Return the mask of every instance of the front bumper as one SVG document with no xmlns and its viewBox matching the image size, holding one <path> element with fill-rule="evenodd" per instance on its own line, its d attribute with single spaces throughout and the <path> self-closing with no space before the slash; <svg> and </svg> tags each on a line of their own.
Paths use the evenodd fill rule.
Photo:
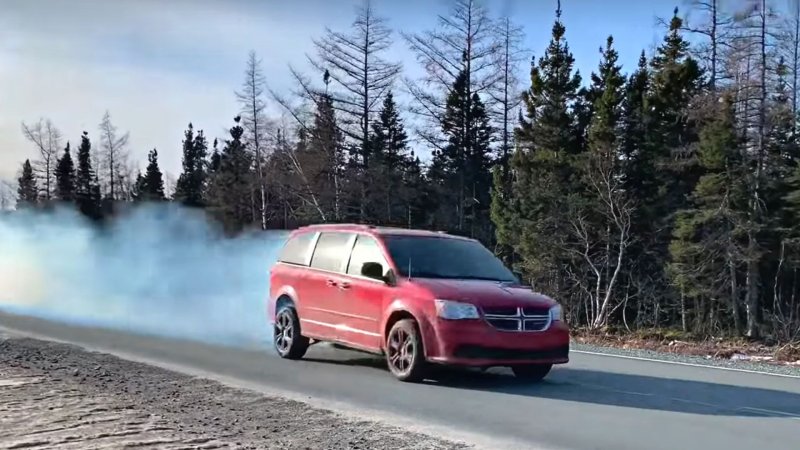
<svg viewBox="0 0 800 450">
<path fill-rule="evenodd" d="M 563 364 L 569 362 L 569 346 L 570 338 L 568 326 L 562 322 L 552 322 L 547 330 L 533 332 L 503 331 L 496 329 L 483 320 L 457 321 L 435 320 L 424 333 L 427 360 L 431 362 L 452 365 L 480 367 L 505 366 L 524 364 Z"/>
</svg>

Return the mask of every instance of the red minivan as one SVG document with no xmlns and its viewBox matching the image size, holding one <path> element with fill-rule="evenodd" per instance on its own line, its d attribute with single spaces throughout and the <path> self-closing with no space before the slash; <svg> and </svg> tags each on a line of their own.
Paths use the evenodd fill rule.
<svg viewBox="0 0 800 450">
<path fill-rule="evenodd" d="M 392 374 L 402 381 L 421 381 L 431 364 L 440 364 L 479 367 L 507 366 L 511 368 L 516 376 L 539 381 L 548 374 L 554 364 L 568 363 L 570 334 L 559 304 L 521 284 L 516 276 L 482 244 L 475 240 L 438 232 L 357 225 L 338 224 L 303 227 L 291 233 L 270 275 L 269 317 L 273 327 L 274 346 L 281 358 L 301 359 L 313 342 L 330 342 L 354 349 L 384 355 Z"/>
</svg>

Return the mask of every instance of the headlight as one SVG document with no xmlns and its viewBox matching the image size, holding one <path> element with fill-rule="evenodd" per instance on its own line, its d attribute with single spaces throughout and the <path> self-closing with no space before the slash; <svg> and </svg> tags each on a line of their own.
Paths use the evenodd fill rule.
<svg viewBox="0 0 800 450">
<path fill-rule="evenodd" d="M 435 302 L 437 314 L 440 318 L 451 320 L 472 319 L 477 319 L 480 317 L 476 306 L 472 304 L 447 300 L 437 299 Z"/>
<path fill-rule="evenodd" d="M 555 305 L 550 308 L 550 313 L 551 321 L 563 321 L 563 310 L 561 306 L 562 305 Z"/>
</svg>

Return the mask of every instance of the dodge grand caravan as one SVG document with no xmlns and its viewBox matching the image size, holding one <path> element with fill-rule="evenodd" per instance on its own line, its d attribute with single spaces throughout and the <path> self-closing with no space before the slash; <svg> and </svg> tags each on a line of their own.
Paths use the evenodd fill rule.
<svg viewBox="0 0 800 450">
<path fill-rule="evenodd" d="M 569 331 L 558 303 L 523 286 L 509 269 L 478 241 L 437 232 L 342 224 L 306 226 L 291 233 L 270 275 L 270 298 L 268 314 L 273 327 L 274 346 L 279 356 L 289 359 L 301 359 L 313 342 L 332 342 L 348 348 L 384 355 L 392 375 L 403 381 L 421 381 L 431 364 L 479 367 L 505 366 L 511 368 L 517 377 L 538 381 L 544 378 L 555 364 L 568 363 Z"/>
</svg>

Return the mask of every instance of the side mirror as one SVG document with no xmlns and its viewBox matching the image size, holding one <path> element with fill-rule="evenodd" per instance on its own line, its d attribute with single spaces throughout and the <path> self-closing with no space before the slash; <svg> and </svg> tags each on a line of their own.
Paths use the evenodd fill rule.
<svg viewBox="0 0 800 450">
<path fill-rule="evenodd" d="M 380 263 L 372 262 L 362 264 L 361 275 L 368 278 L 382 281 L 388 285 L 394 286 L 396 282 L 396 278 L 394 272 L 390 269 L 384 276 L 384 268 Z"/>
<path fill-rule="evenodd" d="M 524 280 L 524 277 L 522 272 L 520 271 L 514 271 L 513 274 L 516 277 L 519 284 L 524 285 L 526 284 Z"/>
<path fill-rule="evenodd" d="M 384 280 L 383 272 L 384 273 L 382 265 L 380 263 L 372 262 L 367 262 L 362 265 L 361 271 L 361 275 L 368 278 L 379 280 Z"/>
</svg>

